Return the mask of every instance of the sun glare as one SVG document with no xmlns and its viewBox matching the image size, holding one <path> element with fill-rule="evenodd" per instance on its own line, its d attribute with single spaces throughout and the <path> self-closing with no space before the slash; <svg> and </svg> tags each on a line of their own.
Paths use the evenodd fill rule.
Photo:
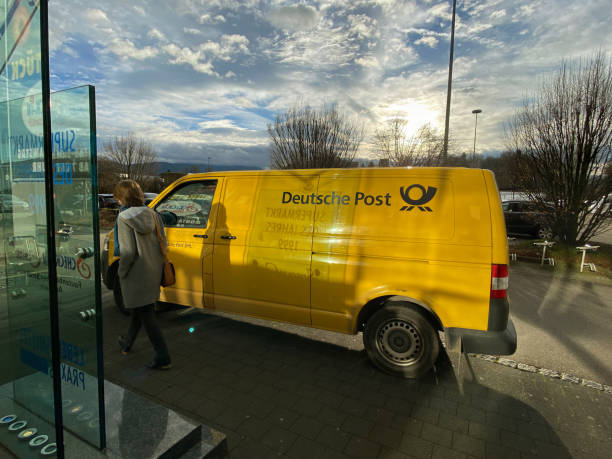
<svg viewBox="0 0 612 459">
<path fill-rule="evenodd" d="M 384 110 L 384 118 L 387 119 L 400 118 L 406 120 L 406 125 L 404 129 L 406 137 L 411 137 L 424 125 L 430 123 L 433 129 L 438 129 L 437 113 L 421 103 L 412 101 L 404 103 L 396 103 L 388 105 Z"/>
</svg>

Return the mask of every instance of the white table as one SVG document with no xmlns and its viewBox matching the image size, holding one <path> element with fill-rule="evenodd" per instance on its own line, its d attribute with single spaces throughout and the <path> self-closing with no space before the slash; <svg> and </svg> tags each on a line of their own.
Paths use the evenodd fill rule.
<svg viewBox="0 0 612 459">
<path fill-rule="evenodd" d="M 582 251 L 582 257 L 581 261 L 580 272 L 583 272 L 584 265 L 588 266 L 591 271 L 597 271 L 595 266 L 594 263 L 589 263 L 585 262 L 585 256 L 587 251 L 593 251 L 597 250 L 600 246 L 592 246 L 588 244 L 583 245 L 585 246 L 576 247 L 578 251 Z"/>
<path fill-rule="evenodd" d="M 545 261 L 551 265 L 551 266 L 555 266 L 555 262 L 554 258 L 550 257 L 546 257 L 546 249 L 555 245 L 555 241 L 546 241 L 546 240 L 542 242 L 534 242 L 533 245 L 542 247 L 542 250 L 541 265 L 543 265 Z"/>
<path fill-rule="evenodd" d="M 509 253 L 509 257 L 511 261 L 517 261 L 517 254 L 514 252 L 510 252 L 510 248 L 513 243 L 516 239 L 515 237 L 507 237 L 508 243 Z"/>
</svg>

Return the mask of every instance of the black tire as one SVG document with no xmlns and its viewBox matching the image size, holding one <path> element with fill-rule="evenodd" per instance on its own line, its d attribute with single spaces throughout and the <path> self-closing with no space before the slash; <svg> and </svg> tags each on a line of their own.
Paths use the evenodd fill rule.
<svg viewBox="0 0 612 459">
<path fill-rule="evenodd" d="M 119 311 L 125 315 L 130 315 L 130 310 L 126 309 L 124 303 L 121 290 L 121 286 L 118 274 L 115 278 L 113 286 L 113 294 L 116 305 Z"/>
<path fill-rule="evenodd" d="M 549 227 L 540 227 L 536 232 L 535 236 L 540 239 L 547 240 L 552 240 L 553 238 L 553 232 L 551 228 Z"/>
<path fill-rule="evenodd" d="M 419 378 L 428 372 L 433 366 L 438 356 L 440 346 L 438 333 L 414 305 L 407 303 L 393 303 L 384 307 L 371 316 L 366 324 L 363 336 L 364 346 L 371 361 L 378 367 L 388 373 L 405 378 Z"/>
</svg>

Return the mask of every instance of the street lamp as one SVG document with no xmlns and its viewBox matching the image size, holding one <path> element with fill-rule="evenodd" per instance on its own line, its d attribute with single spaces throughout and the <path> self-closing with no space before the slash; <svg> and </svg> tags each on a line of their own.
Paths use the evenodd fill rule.
<svg viewBox="0 0 612 459">
<path fill-rule="evenodd" d="M 479 113 L 483 113 L 481 109 L 476 109 L 472 111 L 472 114 L 475 114 L 475 124 L 474 139 L 473 156 L 473 160 L 475 160 L 475 155 L 476 139 L 477 119 Z"/>
<path fill-rule="evenodd" d="M 446 110 L 444 139 L 442 155 L 443 160 L 443 164 L 446 164 L 448 153 L 449 120 L 450 118 L 451 92 L 454 49 L 455 22 L 456 0 L 453 0 L 450 45 L 449 72 L 448 76 L 447 97 Z"/>
</svg>

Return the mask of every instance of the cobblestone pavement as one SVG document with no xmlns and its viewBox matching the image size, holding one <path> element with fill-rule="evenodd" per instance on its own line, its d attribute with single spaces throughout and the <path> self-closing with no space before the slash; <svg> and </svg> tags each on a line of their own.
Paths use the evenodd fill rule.
<svg viewBox="0 0 612 459">
<path fill-rule="evenodd" d="M 569 382 L 511 368 L 480 359 L 469 358 L 461 371 L 468 375 L 461 392 L 448 359 L 440 359 L 437 371 L 418 381 L 403 380 L 384 374 L 372 367 L 362 348 L 359 336 L 353 337 L 280 324 L 231 318 L 188 309 L 159 313 L 159 321 L 170 347 L 174 368 L 166 372 L 147 371 L 143 366 L 153 356 L 151 347 L 143 331 L 129 356 L 123 357 L 118 352 L 116 337 L 127 329 L 128 319 L 113 308 L 111 292 L 105 292 L 104 300 L 105 375 L 107 379 L 131 389 L 225 433 L 228 438 L 229 457 L 250 459 L 271 457 L 314 458 L 498 458 L 546 457 L 607 458 L 612 448 L 612 395 Z"/>
</svg>

